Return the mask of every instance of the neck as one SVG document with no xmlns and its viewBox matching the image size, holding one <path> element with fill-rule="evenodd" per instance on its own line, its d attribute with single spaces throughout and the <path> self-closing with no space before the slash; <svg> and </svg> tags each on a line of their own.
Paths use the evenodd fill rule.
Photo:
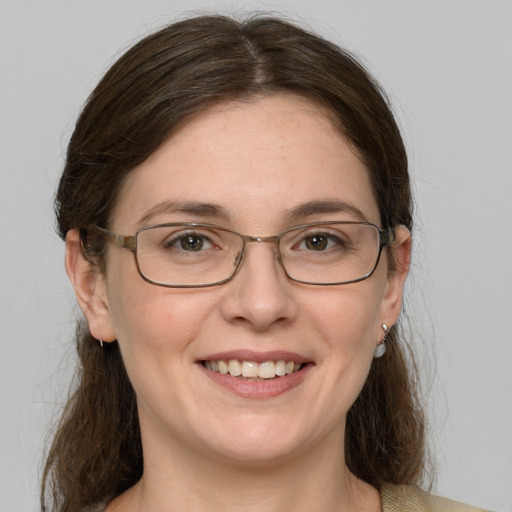
<svg viewBox="0 0 512 512">
<path fill-rule="evenodd" d="M 329 512 L 349 512 L 359 510 L 380 511 L 380 497 L 377 491 L 351 474 L 344 462 L 342 437 L 338 432 L 333 434 L 342 441 L 336 443 L 337 450 L 333 449 L 333 439 L 328 439 L 313 449 L 277 462 L 253 464 L 208 457 L 192 453 L 185 448 L 174 446 L 169 452 L 169 457 L 164 457 L 159 442 L 144 444 L 145 471 L 142 479 L 131 489 L 114 501 L 108 508 L 108 512 L 138 512 L 144 510 L 155 512 L 172 512 L 176 511 L 199 512 L 281 512 L 285 511 L 304 512 L 316 511 Z"/>
</svg>

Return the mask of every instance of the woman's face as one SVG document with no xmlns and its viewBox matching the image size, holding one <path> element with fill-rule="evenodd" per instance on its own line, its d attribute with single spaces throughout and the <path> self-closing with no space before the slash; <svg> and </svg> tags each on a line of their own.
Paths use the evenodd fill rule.
<svg viewBox="0 0 512 512">
<path fill-rule="evenodd" d="M 145 451 L 179 450 L 204 456 L 250 464 L 287 459 L 313 449 L 342 450 L 345 417 L 366 379 L 376 344 L 383 338 L 382 323 L 393 325 L 399 313 L 404 272 L 387 276 L 388 255 L 385 249 L 374 275 L 359 283 L 330 286 L 306 285 L 289 280 L 276 258 L 273 244 L 250 243 L 238 273 L 228 283 L 207 288 L 185 289 L 167 288 L 149 284 L 139 276 L 132 254 L 109 243 L 104 278 L 98 277 L 94 291 L 96 306 L 85 308 L 92 334 L 100 340 L 118 340 L 130 379 L 136 392 Z M 318 106 L 294 95 L 279 95 L 249 102 L 224 104 L 208 111 L 188 123 L 129 175 L 120 193 L 111 228 L 115 233 L 132 234 L 143 225 L 173 222 L 205 222 L 227 227 L 244 234 L 270 237 L 299 224 L 328 220 L 381 222 L 365 166 Z M 305 363 L 302 371 L 268 380 L 250 380 L 206 369 L 204 362 L 217 360 L 248 362 L 279 361 Z M 398 229 L 397 261 L 408 260 L 408 232 Z"/>
</svg>

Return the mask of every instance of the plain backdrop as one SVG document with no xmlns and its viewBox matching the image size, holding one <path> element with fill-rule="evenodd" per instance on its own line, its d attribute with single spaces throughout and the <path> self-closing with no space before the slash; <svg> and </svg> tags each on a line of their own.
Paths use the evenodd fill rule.
<svg viewBox="0 0 512 512">
<path fill-rule="evenodd" d="M 63 269 L 63 244 L 55 234 L 51 199 L 62 166 L 65 148 L 81 105 L 113 58 L 142 35 L 176 18 L 185 10 L 232 12 L 256 10 L 284 13 L 357 53 L 389 92 L 409 149 L 416 200 L 417 219 L 413 265 L 406 308 L 413 320 L 421 367 L 427 369 L 428 406 L 432 416 L 431 439 L 438 462 L 437 493 L 502 512 L 512 512 L 512 201 L 512 2 L 503 0 L 364 1 L 346 0 L 235 2 L 133 0 L 115 1 L 0 0 L 0 277 L 0 380 L 1 390 L 0 455 L 0 512 L 21 512 L 37 510 L 40 463 L 48 429 L 65 396 L 73 368 L 73 328 L 76 312 L 74 297 Z"/>
</svg>

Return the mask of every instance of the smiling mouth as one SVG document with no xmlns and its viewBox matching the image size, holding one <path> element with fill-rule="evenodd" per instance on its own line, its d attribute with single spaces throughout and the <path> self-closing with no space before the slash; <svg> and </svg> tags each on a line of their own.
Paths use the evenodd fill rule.
<svg viewBox="0 0 512 512">
<path fill-rule="evenodd" d="M 280 360 L 276 361 L 265 361 L 260 363 L 252 361 L 242 361 L 235 359 L 229 360 L 207 360 L 201 361 L 202 365 L 209 370 L 221 374 L 248 380 L 262 381 L 266 381 L 292 374 L 301 370 L 305 365 L 301 363 L 296 363 L 293 361 Z"/>
</svg>

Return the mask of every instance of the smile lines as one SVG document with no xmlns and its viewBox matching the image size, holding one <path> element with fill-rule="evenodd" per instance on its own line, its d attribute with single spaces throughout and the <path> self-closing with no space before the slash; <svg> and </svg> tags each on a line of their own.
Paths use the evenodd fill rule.
<svg viewBox="0 0 512 512">
<path fill-rule="evenodd" d="M 209 370 L 225 375 L 228 374 L 234 377 L 238 377 L 255 380 L 266 380 L 291 374 L 300 370 L 303 366 L 303 364 L 283 360 L 273 361 L 267 361 L 259 363 L 252 361 L 240 361 L 236 359 L 230 359 L 232 360 L 202 361 L 203 366 Z"/>
</svg>

